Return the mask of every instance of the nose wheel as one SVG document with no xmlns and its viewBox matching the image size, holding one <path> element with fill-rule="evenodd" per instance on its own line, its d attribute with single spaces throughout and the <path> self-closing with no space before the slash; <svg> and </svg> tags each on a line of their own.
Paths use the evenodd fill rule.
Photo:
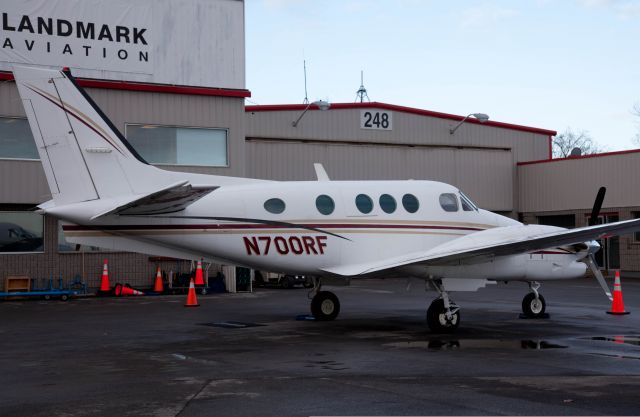
<svg viewBox="0 0 640 417">
<path fill-rule="evenodd" d="M 428 326 L 433 333 L 451 333 L 455 331 L 459 325 L 460 321 L 460 308 L 450 300 L 449 294 L 445 289 L 441 280 L 431 280 L 427 282 L 427 288 L 431 287 L 440 293 L 440 297 L 432 302 L 427 311 L 426 317 Z"/>
<path fill-rule="evenodd" d="M 444 300 L 440 298 L 433 301 L 429 307 L 426 314 L 427 323 L 432 332 L 437 333 L 450 333 L 456 330 L 460 322 L 460 316 L 459 307 L 454 304 L 450 304 L 449 309 L 445 308 L 445 304 Z"/>
<path fill-rule="evenodd" d="M 523 299 L 522 304 L 522 310 L 525 316 L 529 318 L 541 318 L 545 317 L 546 303 L 544 298 L 538 291 L 540 284 L 536 282 L 530 282 L 529 284 L 531 292 L 526 295 Z"/>
</svg>

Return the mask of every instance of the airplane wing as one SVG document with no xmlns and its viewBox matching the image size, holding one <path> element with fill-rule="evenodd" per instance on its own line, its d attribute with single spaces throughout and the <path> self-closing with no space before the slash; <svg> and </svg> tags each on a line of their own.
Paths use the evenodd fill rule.
<svg viewBox="0 0 640 417">
<path fill-rule="evenodd" d="M 519 254 L 539 250 L 581 243 L 592 240 L 599 239 L 640 230 L 640 219 L 624 221 L 572 229 L 567 229 L 538 225 L 519 225 L 494 228 L 466 235 L 445 243 L 425 252 L 416 252 L 368 264 L 348 265 L 323 269 L 328 273 L 345 276 L 361 275 L 409 265 L 429 265 L 444 264 L 455 262 L 472 261 L 472 258 L 500 256 Z"/>
<path fill-rule="evenodd" d="M 180 211 L 201 198 L 220 187 L 217 186 L 196 186 L 192 185 L 187 181 L 182 181 L 153 192 L 141 196 L 137 196 L 129 201 L 121 202 L 114 206 L 92 217 L 91 220 L 110 215 L 144 215 L 165 214 Z"/>
</svg>

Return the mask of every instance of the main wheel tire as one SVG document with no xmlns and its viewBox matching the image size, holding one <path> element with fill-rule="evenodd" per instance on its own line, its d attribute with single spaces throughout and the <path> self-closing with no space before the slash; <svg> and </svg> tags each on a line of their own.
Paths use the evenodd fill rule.
<svg viewBox="0 0 640 417">
<path fill-rule="evenodd" d="M 451 320 L 447 320 L 443 299 L 437 299 L 432 302 L 427 311 L 427 315 L 426 315 L 428 327 L 435 333 L 450 333 L 456 330 L 460 322 L 460 315 L 459 310 L 452 314 Z"/>
<path fill-rule="evenodd" d="M 311 312 L 315 319 L 321 321 L 330 321 L 335 319 L 339 315 L 340 309 L 340 303 L 338 297 L 330 291 L 321 291 L 314 296 L 311 303 Z"/>
<path fill-rule="evenodd" d="M 537 300 L 535 294 L 531 292 L 526 295 L 523 299 L 522 304 L 522 310 L 525 316 L 532 318 L 537 318 L 542 317 L 545 313 L 546 307 L 546 303 L 544 298 L 540 293 Z"/>
</svg>

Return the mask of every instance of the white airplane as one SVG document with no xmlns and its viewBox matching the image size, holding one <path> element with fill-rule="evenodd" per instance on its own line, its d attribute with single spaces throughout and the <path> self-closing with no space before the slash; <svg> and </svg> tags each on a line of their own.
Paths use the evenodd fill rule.
<svg viewBox="0 0 640 417">
<path fill-rule="evenodd" d="M 589 266 L 608 296 L 612 296 L 592 256 L 600 248 L 595 239 L 640 230 L 640 219 L 571 229 L 539 225 L 527 225 L 479 208 L 455 186 L 433 181 L 331 181 L 321 165 L 316 164 L 317 181 L 273 181 L 164 171 L 146 163 L 81 88 L 77 86 L 69 72 L 18 66 L 13 71 L 53 198 L 40 206 L 42 212 L 67 222 L 63 229 L 68 242 L 185 259 L 198 259 L 271 271 L 315 276 L 311 312 L 318 320 L 334 320 L 341 306 L 334 293 L 321 290 L 321 277 L 362 278 L 376 276 L 421 278 L 440 295 L 427 310 L 427 323 L 434 332 L 452 332 L 460 323 L 460 308 L 451 300 L 450 291 L 474 291 L 496 281 L 524 281 L 531 289 L 522 302 L 524 314 L 537 318 L 545 313 L 545 301 L 538 291 L 539 281 L 579 278 Z M 596 217 L 604 195 L 600 194 L 592 215 Z"/>
</svg>

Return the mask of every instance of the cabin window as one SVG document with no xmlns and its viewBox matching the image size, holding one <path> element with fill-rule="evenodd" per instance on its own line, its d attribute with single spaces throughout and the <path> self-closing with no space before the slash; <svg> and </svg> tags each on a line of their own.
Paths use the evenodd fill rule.
<svg viewBox="0 0 640 417">
<path fill-rule="evenodd" d="M 19 159 L 38 160 L 39 156 L 34 139 L 27 120 L 23 118 L 16 118 L 0 117 L 0 158 L 7 159 Z"/>
<path fill-rule="evenodd" d="M 389 214 L 394 212 L 395 211 L 397 206 L 396 201 L 393 196 L 392 196 L 388 194 L 382 194 L 379 199 L 379 203 L 381 208 L 384 212 Z"/>
<path fill-rule="evenodd" d="M 5 212 L 0 212 L 0 252 L 7 253 L 43 252 L 44 248 L 44 216 L 35 212 L 19 211 L 7 211 Z"/>
<path fill-rule="evenodd" d="M 419 202 L 417 198 L 412 194 L 405 194 L 402 199 L 402 203 L 405 210 L 410 213 L 416 213 L 419 208 Z"/>
<path fill-rule="evenodd" d="M 455 194 L 449 193 L 444 193 L 440 195 L 439 200 L 442 209 L 448 212 L 457 212 L 459 208 L 457 199 Z"/>
<path fill-rule="evenodd" d="M 269 212 L 274 214 L 278 214 L 282 213 L 285 209 L 285 205 L 284 201 L 278 198 L 272 198 L 264 202 L 264 208 Z"/>
<path fill-rule="evenodd" d="M 464 193 L 460 192 L 460 198 L 462 207 L 464 211 L 477 211 L 478 207 L 472 202 L 470 198 L 465 195 Z"/>
<path fill-rule="evenodd" d="M 229 165 L 228 161 L 227 138 L 229 132 L 225 129 L 185 127 L 166 126 L 146 124 L 145 125 L 127 124 L 125 130 L 127 139 L 136 151 L 149 163 L 163 165 L 225 167 Z"/>
<path fill-rule="evenodd" d="M 360 194 L 356 197 L 355 202 L 356 206 L 360 212 L 366 214 L 370 213 L 373 209 L 373 200 L 367 195 L 363 194 Z"/>
<path fill-rule="evenodd" d="M 330 196 L 326 195 L 321 195 L 316 198 L 316 207 L 319 212 L 324 215 L 329 215 L 333 212 L 335 208 L 335 204 L 333 200 Z"/>
</svg>

